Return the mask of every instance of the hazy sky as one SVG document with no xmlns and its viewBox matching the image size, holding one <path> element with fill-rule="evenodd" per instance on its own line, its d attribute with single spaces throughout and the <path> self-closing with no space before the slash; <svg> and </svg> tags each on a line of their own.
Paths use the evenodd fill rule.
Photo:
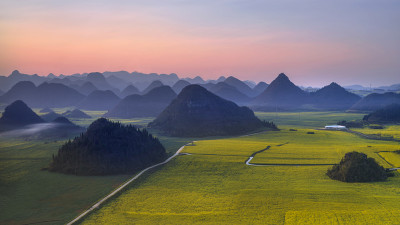
<svg viewBox="0 0 400 225">
<path fill-rule="evenodd" d="M 196 1 L 174 0 L 146 0 L 140 1 L 124 0 L 94 1 L 74 0 L 63 1 L 53 0 L 0 0 L 0 75 L 9 75 L 15 68 L 24 73 L 44 75 L 51 72 L 57 74 L 67 74 L 97 71 L 120 71 L 118 70 L 164 73 L 176 73 L 181 77 L 192 77 L 199 75 L 207 79 L 217 78 L 221 75 L 233 75 L 243 80 L 265 81 L 269 82 L 281 72 L 285 72 L 296 84 L 319 86 L 335 81 L 342 85 L 359 84 L 376 86 L 385 84 L 400 83 L 400 1 L 396 0 L 357 1 L 347 0 L 290 1 L 282 0 L 271 1 L 243 0 L 206 0 Z"/>
</svg>

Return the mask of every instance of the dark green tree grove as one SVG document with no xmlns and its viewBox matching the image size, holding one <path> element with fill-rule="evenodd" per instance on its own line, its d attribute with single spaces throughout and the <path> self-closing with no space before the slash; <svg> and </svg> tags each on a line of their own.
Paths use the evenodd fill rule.
<svg viewBox="0 0 400 225">
<path fill-rule="evenodd" d="M 165 149 L 159 141 L 145 130 L 140 130 L 131 125 L 127 126 L 101 118 L 92 123 L 88 128 L 86 132 L 65 143 L 59 150 L 57 155 L 53 157 L 53 159 L 48 170 L 64 173 L 79 175 L 105 175 L 112 174 L 133 173 L 150 165 L 160 162 L 166 158 L 166 154 Z"/>
</svg>

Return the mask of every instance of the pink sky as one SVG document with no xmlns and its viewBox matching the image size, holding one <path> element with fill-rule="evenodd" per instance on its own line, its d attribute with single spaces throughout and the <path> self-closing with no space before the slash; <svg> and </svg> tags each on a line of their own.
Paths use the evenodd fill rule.
<svg viewBox="0 0 400 225">
<path fill-rule="evenodd" d="M 0 23 L 0 45 L 1 49 L 0 74 L 7 75 L 17 68 L 23 73 L 45 75 L 49 73 L 60 74 L 68 74 L 98 71 L 137 71 L 147 73 L 176 73 L 181 77 L 193 77 L 199 75 L 206 79 L 214 79 L 222 75 L 226 76 L 233 75 L 243 80 L 250 80 L 270 82 L 279 72 L 285 72 L 296 84 L 319 86 L 335 81 L 341 84 L 374 84 L 378 85 L 400 82 L 400 70 L 398 66 L 399 40 L 395 39 L 399 32 L 393 30 L 395 37 L 387 37 L 383 35 L 364 36 L 372 32 L 381 32 L 363 24 L 364 28 L 356 27 L 354 32 L 345 21 L 339 20 L 332 15 L 320 18 L 326 22 L 321 25 L 317 21 L 310 24 L 313 18 L 304 17 L 300 12 L 298 17 L 292 15 L 285 17 L 273 12 L 266 18 L 259 9 L 245 8 L 239 11 L 233 6 L 222 12 L 206 7 L 223 7 L 225 3 L 217 5 L 184 5 L 175 3 L 164 7 L 154 4 L 139 4 L 120 2 L 114 4 L 103 2 L 81 4 L 77 2 L 56 4 L 49 1 L 40 1 L 36 5 L 31 2 L 17 3 L 5 2 Z M 367 13 L 373 8 L 365 12 L 348 12 L 360 17 L 348 22 L 357 27 Z M 386 20 L 376 22 L 388 24 L 394 17 Z M 385 35 L 392 34 L 385 29 Z"/>
</svg>

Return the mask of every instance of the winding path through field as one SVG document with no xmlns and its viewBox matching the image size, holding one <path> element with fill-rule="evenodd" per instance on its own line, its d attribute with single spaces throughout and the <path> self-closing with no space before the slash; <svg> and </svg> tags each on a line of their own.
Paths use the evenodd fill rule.
<svg viewBox="0 0 400 225">
<path fill-rule="evenodd" d="M 192 141 L 180 147 L 178 151 L 173 155 L 167 159 L 163 162 L 154 165 L 146 168 L 141 171 L 136 175 L 132 178 L 116 189 L 108 195 L 100 200 L 87 210 L 68 223 L 67 224 L 67 225 L 71 225 L 75 223 L 91 212 L 97 208 L 107 200 L 119 192 L 132 182 L 137 179 L 144 173 L 147 171 L 156 167 L 167 163 L 175 157 L 178 156 L 185 146 L 192 144 L 197 141 Z M 260 132 L 255 133 L 239 136 L 240 137 L 250 136 L 255 135 L 263 132 L 265 131 Z M 190 153 L 186 153 L 183 155 L 191 155 Z"/>
<path fill-rule="evenodd" d="M 255 152 L 245 161 L 246 165 L 253 166 L 321 166 L 332 165 L 336 165 L 334 164 L 278 164 L 260 163 L 250 163 L 250 161 L 254 158 L 256 154 L 261 153 L 271 148 L 271 146 L 267 146 L 266 148 Z M 277 145 L 277 147 L 282 146 L 289 143 L 290 142 L 288 142 L 281 144 Z"/>
<path fill-rule="evenodd" d="M 72 225 L 97 208 L 106 201 L 126 187 L 128 185 L 138 178 L 147 171 L 154 168 L 167 163 L 180 154 L 184 147 L 196 141 L 194 141 L 180 147 L 178 151 L 173 155 L 164 161 L 146 168 L 141 171 L 136 175 L 132 178 L 127 181 L 112 192 L 108 195 L 100 200 L 96 203 L 90 208 L 68 223 L 67 225 Z M 270 149 L 272 146 L 268 146 L 261 150 L 255 152 L 245 161 L 246 165 L 253 166 L 319 166 L 336 165 L 334 164 L 280 164 L 258 163 L 250 163 L 251 160 L 258 154 Z M 352 133 L 357 134 L 366 138 L 370 139 L 370 136 L 357 132 L 349 132 Z M 251 136 L 257 134 L 262 133 L 261 131 L 256 133 L 239 136 L 240 137 Z M 277 147 L 290 143 L 289 142 L 277 145 Z M 187 153 L 182 153 L 185 155 L 191 155 L 193 154 Z M 394 169 L 400 169 L 398 168 L 391 168 Z"/>
<path fill-rule="evenodd" d="M 144 173 L 147 171 L 156 167 L 167 163 L 175 157 L 178 156 L 187 144 L 186 144 L 179 148 L 179 149 L 176 153 L 164 161 L 146 168 L 141 171 L 136 175 L 132 178 L 116 189 L 108 195 L 100 200 L 96 203 L 90 208 L 81 214 L 73 220 L 66 225 L 71 225 L 75 223 L 81 219 L 86 215 L 91 212 L 98 207 L 107 200 L 119 192 L 128 185 L 132 182 L 137 179 Z"/>
</svg>

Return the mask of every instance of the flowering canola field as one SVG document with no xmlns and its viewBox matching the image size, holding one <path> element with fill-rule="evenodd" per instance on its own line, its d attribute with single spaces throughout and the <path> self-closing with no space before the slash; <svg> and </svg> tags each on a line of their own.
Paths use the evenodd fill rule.
<svg viewBox="0 0 400 225">
<path fill-rule="evenodd" d="M 84 220 L 82 224 L 399 224 L 400 218 L 400 177 L 396 171 L 396 177 L 390 177 L 387 182 L 365 183 L 345 183 L 329 179 L 325 174 L 329 166 L 295 166 L 291 165 L 281 166 L 250 166 L 245 164 L 247 158 L 255 152 L 271 146 L 268 150 L 255 155 L 251 163 L 286 164 L 329 164 L 338 163 L 345 153 L 351 151 L 361 151 L 374 158 L 383 166 L 387 168 L 392 166 L 388 163 L 393 152 L 382 157 L 376 152 L 385 151 L 394 151 L 400 149 L 399 144 L 395 142 L 381 141 L 363 139 L 355 135 L 338 131 L 324 131 L 297 128 L 297 131 L 282 130 L 278 132 L 270 131 L 250 136 L 213 140 L 196 141 L 194 146 L 186 146 L 183 152 L 191 155 L 180 155 L 166 165 L 141 178 L 120 195 L 107 203 Z M 306 134 L 311 130 L 316 134 Z"/>
</svg>

